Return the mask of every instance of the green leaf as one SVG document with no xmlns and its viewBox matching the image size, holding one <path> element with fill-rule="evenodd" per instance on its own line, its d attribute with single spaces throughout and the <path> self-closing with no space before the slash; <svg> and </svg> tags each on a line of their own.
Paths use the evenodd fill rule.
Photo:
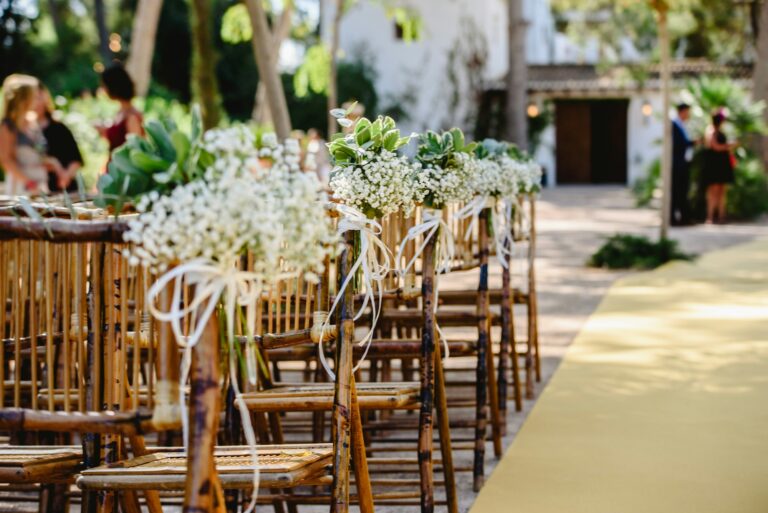
<svg viewBox="0 0 768 513">
<path fill-rule="evenodd" d="M 160 171 L 164 171 L 169 167 L 171 163 L 157 156 L 141 152 L 140 150 L 131 150 L 130 155 L 130 159 L 132 163 L 141 170 L 148 173 L 152 173 Z"/>
<path fill-rule="evenodd" d="M 222 16 L 220 33 L 222 41 L 229 44 L 237 44 L 250 41 L 252 37 L 252 27 L 249 15 L 245 4 L 241 3 L 237 3 L 229 7 Z"/>
<path fill-rule="evenodd" d="M 145 124 L 145 129 L 149 138 L 156 147 L 161 157 L 166 160 L 171 162 L 175 161 L 177 156 L 171 140 L 170 136 L 164 126 L 159 121 L 151 120 Z"/>
</svg>

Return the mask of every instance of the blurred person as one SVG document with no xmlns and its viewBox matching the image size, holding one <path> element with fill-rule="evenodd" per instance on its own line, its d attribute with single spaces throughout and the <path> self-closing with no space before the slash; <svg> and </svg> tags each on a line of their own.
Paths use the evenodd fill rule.
<svg viewBox="0 0 768 513">
<path fill-rule="evenodd" d="M 685 124 L 690 117 L 690 105 L 681 102 L 677 107 L 677 116 L 672 122 L 673 141 L 672 148 L 672 191 L 671 224 L 677 226 L 687 225 L 691 223 L 690 214 L 690 209 L 688 197 L 690 185 L 690 165 L 695 142 L 690 138 Z"/>
<path fill-rule="evenodd" d="M 70 192 L 75 192 L 79 189 L 76 178 L 78 171 L 83 167 L 83 158 L 73 134 L 68 127 L 53 117 L 54 107 L 49 91 L 43 83 L 38 85 L 37 119 L 46 141 L 47 156 L 58 161 L 58 169 L 50 172 L 48 176 L 48 187 L 51 192 L 65 191 Z"/>
<path fill-rule="evenodd" d="M 313 170 L 322 184 L 327 186 L 329 182 L 331 166 L 330 165 L 330 156 L 324 140 L 321 137 L 319 130 L 313 128 L 307 131 L 307 141 L 305 161 L 305 167 L 308 171 Z"/>
<path fill-rule="evenodd" d="M 134 134 L 140 136 L 144 135 L 142 114 L 130 103 L 135 95 L 135 88 L 133 80 L 121 64 L 115 63 L 104 70 L 101 76 L 102 85 L 109 98 L 119 103 L 120 109 L 115 118 L 110 125 L 96 127 L 102 135 L 108 140 L 110 153 L 117 148 L 121 146 L 126 142 L 128 134 Z"/>
<path fill-rule="evenodd" d="M 723 112 L 718 112 L 712 116 L 712 124 L 707 129 L 705 137 L 705 151 L 703 161 L 703 181 L 706 185 L 707 223 L 724 222 L 726 214 L 726 202 L 727 184 L 734 183 L 734 158 L 732 152 L 738 143 L 728 143 L 727 138 L 722 128 L 726 118 Z"/>
<path fill-rule="evenodd" d="M 0 165 L 5 173 L 6 193 L 10 195 L 34 195 L 48 192 L 48 169 L 57 170 L 53 161 L 46 158 L 45 151 L 45 138 L 36 120 L 35 110 L 38 102 L 38 81 L 34 77 L 15 74 L 7 77 L 3 83 L 2 114 L 2 121 L 0 125 Z"/>
</svg>

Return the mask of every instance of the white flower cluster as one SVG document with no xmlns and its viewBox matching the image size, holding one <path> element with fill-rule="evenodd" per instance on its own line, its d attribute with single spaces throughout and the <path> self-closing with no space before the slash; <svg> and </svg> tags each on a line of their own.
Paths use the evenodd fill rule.
<svg viewBox="0 0 768 513">
<path fill-rule="evenodd" d="M 131 264 L 145 266 L 161 272 L 173 265 L 200 258 L 225 264 L 232 262 L 246 250 L 254 254 L 255 270 L 268 281 L 285 272 L 304 271 L 310 275 L 321 270 L 326 254 L 334 250 L 337 238 L 325 210 L 326 198 L 314 174 L 295 173 L 291 171 L 292 148 L 267 172 L 258 166 L 258 155 L 251 139 L 234 137 L 246 134 L 243 130 L 224 129 L 208 132 L 204 139 L 205 149 L 215 156 L 215 162 L 206 170 L 204 178 L 178 187 L 167 196 L 161 196 L 154 191 L 143 197 L 137 206 L 139 216 L 129 222 L 129 230 L 124 236 L 125 241 L 133 244 L 133 248 L 127 255 Z"/>
<path fill-rule="evenodd" d="M 238 156 L 242 158 L 249 158 L 254 156 L 254 152 L 255 138 L 253 133 L 246 125 L 234 125 L 227 128 L 209 130 L 203 134 L 202 143 L 202 148 L 206 151 L 214 155 L 227 155 Z"/>
<path fill-rule="evenodd" d="M 411 184 L 412 177 L 416 174 L 414 165 L 405 157 L 383 150 L 378 153 L 366 151 L 361 155 L 365 164 L 336 166 L 331 175 L 330 186 L 334 193 L 334 197 L 359 210 L 370 217 L 383 216 L 403 210 L 408 216 L 415 206 L 414 190 Z"/>
<path fill-rule="evenodd" d="M 283 144 L 279 143 L 275 134 L 270 132 L 262 135 L 261 142 L 261 147 L 258 151 L 259 158 L 270 162 L 271 169 L 276 169 L 282 171 L 300 172 L 301 168 L 301 148 L 298 140 L 290 138 L 285 140 Z"/>
<path fill-rule="evenodd" d="M 518 193 L 518 185 L 519 179 L 517 170 L 519 163 L 505 155 L 501 155 L 477 160 L 478 172 L 473 175 L 470 182 L 470 186 L 474 193 L 479 196 L 501 198 L 514 198 Z"/>
<path fill-rule="evenodd" d="M 530 160 L 517 162 L 518 166 L 518 180 L 520 193 L 534 193 L 540 191 L 543 171 L 540 165 L 531 159 Z"/>
<path fill-rule="evenodd" d="M 455 153 L 454 158 L 454 164 L 445 168 L 439 168 L 432 165 L 426 165 L 414 174 L 412 185 L 416 202 L 424 204 L 432 208 L 442 208 L 447 204 L 453 202 L 463 202 L 471 200 L 474 195 L 472 185 L 475 176 L 480 172 L 478 160 L 466 153 Z"/>
</svg>

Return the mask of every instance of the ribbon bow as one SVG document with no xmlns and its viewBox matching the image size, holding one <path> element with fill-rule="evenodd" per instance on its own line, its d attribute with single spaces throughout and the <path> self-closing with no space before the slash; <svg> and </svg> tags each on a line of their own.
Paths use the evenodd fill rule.
<svg viewBox="0 0 768 513">
<path fill-rule="evenodd" d="M 419 236 L 423 235 L 423 240 L 421 244 L 416 250 L 413 256 L 404 267 L 399 270 L 401 276 L 405 275 L 414 265 L 417 258 L 422 254 L 424 249 L 431 238 L 438 234 L 437 249 L 437 262 L 434 289 L 435 295 L 434 308 L 435 320 L 437 315 L 439 292 L 439 274 L 449 272 L 455 255 L 455 246 L 453 237 L 449 227 L 442 218 L 442 210 L 424 209 L 422 223 L 414 226 L 408 231 L 398 250 L 397 259 L 398 266 L 402 261 L 405 247 L 410 240 L 416 241 Z M 450 356 L 448 342 L 436 321 L 435 328 L 444 347 L 444 360 L 448 360 Z"/>
<path fill-rule="evenodd" d="M 246 513 L 250 513 L 255 508 L 259 483 L 258 456 L 256 449 L 257 443 L 249 412 L 240 392 L 236 373 L 237 365 L 234 346 L 234 322 L 237 305 L 253 308 L 263 287 L 263 276 L 258 273 L 238 270 L 236 262 L 216 263 L 203 259 L 195 259 L 170 270 L 160 277 L 149 289 L 147 301 L 152 315 L 160 321 L 170 323 L 178 345 L 184 349 L 181 377 L 180 396 L 184 442 L 184 447 L 188 448 L 188 422 L 185 399 L 184 386 L 189 376 L 192 350 L 200 341 L 204 329 L 221 298 L 226 316 L 227 334 L 229 346 L 229 365 L 231 385 L 235 394 L 235 402 L 240 412 L 244 435 L 249 446 L 253 465 L 253 494 Z M 160 294 L 172 281 L 174 287 L 169 311 L 163 311 L 154 306 Z M 185 282 L 195 286 L 191 300 L 187 306 L 181 305 L 181 291 Z M 182 329 L 182 323 L 190 314 L 190 335 L 185 336 Z M 204 304 L 201 314 L 197 310 Z"/>
<path fill-rule="evenodd" d="M 335 380 L 335 374 L 326 360 L 323 348 L 323 335 L 333 313 L 343 299 L 344 294 L 358 270 L 362 270 L 362 280 L 364 288 L 364 301 L 354 317 L 355 322 L 359 319 L 370 304 L 372 315 L 370 330 L 357 344 L 366 347 L 362 356 L 354 368 L 353 372 L 357 370 L 365 359 L 369 350 L 380 314 L 383 300 L 383 287 L 382 282 L 386 277 L 391 269 L 391 254 L 388 247 L 379 238 L 383 227 L 376 221 L 365 216 L 362 212 L 348 205 L 338 204 L 334 206 L 341 215 L 337 229 L 339 235 L 352 231 L 360 232 L 360 251 L 358 256 L 339 289 L 322 326 L 319 343 L 319 359 L 331 380 Z M 381 254 L 382 261 L 378 261 Z"/>
</svg>

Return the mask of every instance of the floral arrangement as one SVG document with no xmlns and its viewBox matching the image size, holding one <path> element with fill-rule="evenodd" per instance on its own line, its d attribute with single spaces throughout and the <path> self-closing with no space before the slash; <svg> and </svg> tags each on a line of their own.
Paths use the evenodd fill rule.
<svg viewBox="0 0 768 513">
<path fill-rule="evenodd" d="M 471 184 L 479 170 L 478 160 L 474 157 L 475 143 L 466 143 L 463 132 L 457 128 L 441 134 L 429 131 L 421 136 L 416 159 L 421 166 L 414 175 L 412 185 L 416 201 L 430 208 L 441 209 L 449 202 L 459 202 L 471 200 L 474 194 Z"/>
<path fill-rule="evenodd" d="M 507 153 L 511 161 L 515 163 L 516 171 L 518 178 L 518 183 L 519 193 L 524 194 L 529 194 L 539 192 L 541 188 L 542 170 L 541 166 L 526 152 L 522 151 L 513 145 L 507 145 Z"/>
<path fill-rule="evenodd" d="M 516 197 L 519 190 L 519 163 L 509 156 L 507 144 L 491 139 L 485 139 L 482 143 L 478 144 L 475 150 L 475 154 L 478 160 L 479 172 L 472 177 L 471 186 L 475 193 L 480 196 L 500 199 Z"/>
<path fill-rule="evenodd" d="M 415 206 L 413 191 L 410 185 L 414 172 L 414 165 L 405 157 L 397 154 L 397 150 L 410 142 L 411 136 L 401 137 L 393 118 L 380 116 L 373 121 L 363 117 L 352 125 L 343 122 L 352 122 L 345 117 L 346 111 L 334 112 L 342 126 L 347 125 L 352 129 L 351 133 L 339 137 L 327 145 L 335 166 L 331 172 L 330 187 L 334 193 L 334 197 L 361 211 L 369 218 L 382 217 L 395 212 L 404 211 L 408 216 Z"/>
<path fill-rule="evenodd" d="M 154 190 L 142 196 L 137 205 L 139 216 L 129 222 L 129 230 L 123 238 L 135 245 L 128 255 L 131 263 L 162 271 L 174 264 L 199 259 L 229 265 L 246 250 L 255 254 L 255 271 L 267 282 L 285 272 L 304 270 L 311 276 L 322 268 L 325 255 L 331 251 L 337 238 L 323 208 L 327 200 L 315 175 L 294 172 L 298 161 L 298 145 L 287 141 L 285 145 L 274 143 L 270 148 L 271 168 L 267 169 L 260 162 L 252 132 L 244 126 L 209 131 L 202 137 L 201 148 L 209 163 L 201 178 L 178 186 L 165 196 Z"/>
</svg>

